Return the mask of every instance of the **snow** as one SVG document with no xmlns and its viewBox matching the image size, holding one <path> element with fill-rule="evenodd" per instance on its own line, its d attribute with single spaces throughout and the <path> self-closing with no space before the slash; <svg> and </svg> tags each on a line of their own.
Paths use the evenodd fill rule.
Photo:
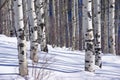
<svg viewBox="0 0 120 80">
<path fill-rule="evenodd" d="M 17 41 L 15 37 L 7 37 L 3 35 L 0 35 L 0 80 L 35 80 L 33 76 L 38 74 L 40 71 L 46 74 L 44 74 L 44 77 L 47 77 L 42 80 L 120 80 L 120 57 L 110 54 L 103 55 L 102 59 L 103 61 L 103 65 L 102 69 L 99 69 L 99 68 L 95 66 L 96 67 L 96 71 L 93 73 L 84 71 L 84 51 L 72 51 L 68 48 L 62 47 L 64 48 L 61 48 L 57 47 L 53 48 L 49 45 L 48 44 L 49 52 L 48 54 L 44 52 L 39 51 L 39 57 L 40 59 L 38 64 L 34 66 L 34 70 L 33 67 L 32 62 L 29 58 L 29 48 L 28 46 L 27 58 L 28 56 L 29 70 L 29 75 L 24 79 L 23 77 L 19 76 L 18 71 L 18 58 L 17 45 Z M 26 43 L 29 45 L 29 42 Z M 35 73 L 36 71 L 36 74 L 31 74 L 34 73 Z M 44 66 L 44 70 L 43 68 Z M 42 73 L 41 75 L 43 75 Z"/>
</svg>

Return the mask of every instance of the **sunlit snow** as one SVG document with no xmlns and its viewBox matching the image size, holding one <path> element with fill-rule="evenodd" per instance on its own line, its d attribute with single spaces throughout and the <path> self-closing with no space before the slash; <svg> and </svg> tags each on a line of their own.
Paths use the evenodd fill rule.
<svg viewBox="0 0 120 80">
<path fill-rule="evenodd" d="M 39 51 L 39 62 L 35 67 L 36 69 L 40 69 L 47 61 L 47 65 L 43 67 L 45 68 L 45 70 L 50 72 L 50 76 L 46 79 L 44 80 L 120 80 L 120 58 L 119 56 L 109 55 L 103 55 L 102 59 L 103 61 L 103 65 L 102 69 L 98 69 L 97 67 L 95 73 L 92 73 L 84 71 L 84 51 L 72 51 L 68 48 L 53 48 L 49 45 L 49 52 L 48 54 Z M 7 37 L 3 35 L 0 35 L 0 80 L 25 80 L 25 79 L 19 76 L 18 71 L 18 58 L 17 45 L 17 41 L 15 37 Z M 29 46 L 28 46 L 28 50 L 27 55 L 28 58 L 29 74 L 27 77 L 28 80 L 34 80 L 32 74 L 32 68 L 33 70 L 32 62 L 29 58 Z M 29 42 L 27 42 L 27 46 L 28 44 L 29 45 Z"/>
</svg>

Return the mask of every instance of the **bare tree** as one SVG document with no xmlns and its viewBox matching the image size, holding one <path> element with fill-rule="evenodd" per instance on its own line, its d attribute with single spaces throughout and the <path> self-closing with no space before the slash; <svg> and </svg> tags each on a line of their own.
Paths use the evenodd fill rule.
<svg viewBox="0 0 120 80">
<path fill-rule="evenodd" d="M 99 66 L 100 68 L 102 66 L 101 57 L 101 52 L 102 54 L 101 49 L 101 7 L 100 0 L 93 0 L 94 5 L 93 3 L 94 7 L 94 13 L 93 18 L 94 16 L 94 23 L 93 21 L 94 25 L 94 32 L 95 30 L 94 34 L 95 38 L 95 44 L 94 42 L 95 48 L 95 65 Z"/>
<path fill-rule="evenodd" d="M 108 25 L 109 27 L 108 18 L 109 18 L 108 15 L 108 8 L 109 2 L 108 1 L 110 0 L 104 0 L 105 4 L 105 12 L 104 16 L 105 14 L 104 21 L 103 34 L 104 34 L 103 37 L 103 46 L 104 44 L 103 48 L 104 46 L 103 51 L 104 53 L 108 53 L 109 52 L 108 43 Z"/>
<path fill-rule="evenodd" d="M 30 33 L 30 37 L 31 35 L 30 40 L 30 57 L 33 61 L 34 62 L 38 62 L 38 53 L 37 55 L 38 51 L 38 40 L 37 42 L 38 38 L 37 28 L 38 30 L 37 24 L 37 20 L 35 10 L 34 4 L 34 0 L 28 0 L 28 10 L 29 12 L 28 13 L 29 17 L 28 15 L 29 19 Z"/>
<path fill-rule="evenodd" d="M 24 28 L 23 15 L 22 0 L 14 0 L 14 12 L 15 16 L 14 14 L 15 18 L 15 21 L 16 19 L 15 25 L 17 33 L 18 47 L 18 52 L 19 66 L 19 74 L 22 76 L 24 76 L 28 74 L 27 60 L 26 55 L 26 40 L 24 32 Z"/>
<path fill-rule="evenodd" d="M 116 54 L 115 45 L 115 0 L 109 0 L 109 52 L 115 54 Z"/>
<path fill-rule="evenodd" d="M 75 48 L 76 38 L 76 32 L 77 24 L 76 26 L 77 22 L 76 9 L 76 1 L 78 0 L 73 0 L 72 3 L 72 25 L 73 29 L 72 42 L 72 50 L 76 49 Z"/>
<path fill-rule="evenodd" d="M 94 39 L 93 32 L 92 19 L 92 0 L 84 0 L 87 1 L 87 5 L 86 3 L 87 7 L 87 11 L 86 9 L 87 13 L 86 17 L 87 15 L 86 22 L 85 23 L 89 25 L 87 26 L 85 26 L 87 30 L 86 31 L 85 44 L 85 49 L 86 47 L 85 52 L 85 71 L 89 71 L 92 72 L 96 69 L 94 69 L 95 61 L 94 46 L 94 41 L 93 43 Z"/>
<path fill-rule="evenodd" d="M 40 28 L 42 34 L 40 35 L 42 36 L 41 41 L 41 51 L 48 52 L 47 42 L 46 39 L 47 41 L 46 36 L 46 29 L 45 16 L 45 9 L 48 9 L 46 8 L 47 6 L 47 0 L 42 0 L 41 3 L 41 10 L 40 8 L 41 18 L 40 26 L 41 30 Z"/>
</svg>

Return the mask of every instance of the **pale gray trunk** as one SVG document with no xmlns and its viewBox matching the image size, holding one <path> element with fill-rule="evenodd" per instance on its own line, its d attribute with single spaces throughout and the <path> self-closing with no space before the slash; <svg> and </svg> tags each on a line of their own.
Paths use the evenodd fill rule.
<svg viewBox="0 0 120 80">
<path fill-rule="evenodd" d="M 76 0 L 73 0 L 72 3 L 72 25 L 73 29 L 72 42 L 72 50 L 75 50 L 76 37 L 75 33 L 76 35 L 76 29 L 77 25 L 76 27 L 77 21 L 76 23 L 77 19 L 76 14 L 76 9 L 75 11 L 76 7 Z"/>
<path fill-rule="evenodd" d="M 38 53 L 37 55 L 38 51 L 38 39 L 37 28 L 38 30 L 37 24 L 37 20 L 35 12 L 34 3 L 35 0 L 29 0 L 27 1 L 28 3 L 28 15 L 29 19 L 30 33 L 30 37 L 31 35 L 30 40 L 30 57 L 33 61 L 34 62 L 38 62 Z"/>
<path fill-rule="evenodd" d="M 115 45 L 115 23 L 114 25 L 115 21 L 115 0 L 109 0 L 109 52 L 113 54 L 116 54 Z"/>
<path fill-rule="evenodd" d="M 87 2 L 87 18 L 85 19 L 87 19 L 85 23 L 88 24 L 86 32 L 85 43 L 85 49 L 86 47 L 85 52 L 85 71 L 93 72 L 95 69 L 94 70 L 95 65 L 94 67 L 95 63 L 95 59 L 94 48 L 94 41 L 93 43 L 94 39 L 93 32 L 92 19 L 92 0 L 86 0 Z"/>
<path fill-rule="evenodd" d="M 100 0 L 93 0 L 94 4 L 93 3 L 94 7 L 94 17 L 93 15 L 94 19 L 94 23 L 93 21 L 94 25 L 95 37 L 95 65 L 99 66 L 100 68 L 102 64 L 101 59 L 101 7 Z"/>
<path fill-rule="evenodd" d="M 87 6 L 88 8 L 87 4 L 87 0 L 83 0 L 83 1 L 82 5 L 83 3 L 82 8 L 82 35 L 83 33 L 82 37 L 82 41 L 83 45 L 82 43 L 82 49 L 85 49 L 85 39 L 86 29 L 88 25 L 87 16 Z"/>
<path fill-rule="evenodd" d="M 14 7 L 15 21 L 16 19 L 15 25 L 17 33 L 18 45 L 18 52 L 19 66 L 19 74 L 22 76 L 28 75 L 27 59 L 26 54 L 26 40 L 24 32 L 24 28 L 23 15 L 22 0 L 14 0 Z"/>
<path fill-rule="evenodd" d="M 105 2 L 105 16 L 104 27 L 103 31 L 104 30 L 103 34 L 105 35 L 103 35 L 104 41 L 103 42 L 104 46 L 103 51 L 104 53 L 108 53 L 109 52 L 108 43 L 108 25 L 109 27 L 108 23 L 108 19 L 109 21 L 108 16 L 108 0 L 104 0 Z"/>
<path fill-rule="evenodd" d="M 41 43 L 42 33 L 40 26 L 41 22 L 41 15 L 40 10 L 42 7 L 42 5 L 41 0 L 35 0 L 35 10 L 37 18 L 37 22 L 38 30 L 38 42 Z"/>
<path fill-rule="evenodd" d="M 13 1 L 11 0 L 9 0 L 9 9 L 8 7 L 9 15 L 8 13 L 9 17 L 9 24 L 10 28 L 9 26 L 10 30 L 10 35 L 11 37 L 14 36 L 14 32 L 13 21 L 12 17 L 13 15 L 12 7 L 13 5 Z"/>
<path fill-rule="evenodd" d="M 82 41 L 78 39 L 80 39 L 79 36 L 80 38 L 79 34 L 80 35 L 79 31 L 81 26 L 79 26 L 79 6 L 78 8 L 79 4 L 79 2 L 78 4 L 79 0 L 75 0 L 75 4 L 76 2 L 75 6 L 76 14 L 75 13 L 76 17 L 76 49 L 79 50 L 80 48 L 79 43 L 81 45 L 80 41 Z"/>
<path fill-rule="evenodd" d="M 48 52 L 48 50 L 46 38 L 46 29 L 45 16 L 45 10 L 48 4 L 47 5 L 47 0 L 42 0 L 41 2 L 41 6 L 40 10 L 41 18 L 40 26 L 41 30 L 40 28 L 41 32 L 41 37 L 42 35 L 41 42 L 41 51 Z"/>
<path fill-rule="evenodd" d="M 28 17 L 28 11 L 27 4 L 27 0 L 22 0 L 23 2 L 23 9 L 24 21 L 25 30 L 26 40 L 29 41 L 29 36 L 30 38 L 29 33 L 29 27 L 28 20 L 29 22 Z"/>
</svg>

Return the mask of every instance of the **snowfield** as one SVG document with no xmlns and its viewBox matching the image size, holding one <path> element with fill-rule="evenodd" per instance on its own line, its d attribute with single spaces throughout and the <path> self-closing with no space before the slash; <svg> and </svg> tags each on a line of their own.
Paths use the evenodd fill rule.
<svg viewBox="0 0 120 80">
<path fill-rule="evenodd" d="M 102 69 L 100 69 L 96 67 L 96 69 L 95 73 L 92 73 L 84 71 L 84 51 L 70 51 L 70 49 L 66 48 L 52 48 L 49 44 L 48 49 L 49 47 L 49 52 L 48 54 L 39 51 L 39 62 L 38 64 L 33 66 L 32 63 L 32 62 L 29 58 L 29 47 L 26 49 L 28 50 L 27 54 L 28 60 L 29 74 L 26 78 L 28 79 L 25 79 L 19 76 L 18 73 L 18 58 L 17 45 L 17 41 L 15 37 L 7 37 L 3 35 L 0 35 L 0 80 L 37 80 L 32 76 L 39 74 L 37 73 L 41 72 L 45 73 L 40 75 L 40 76 L 42 75 L 44 76 L 43 80 L 120 80 L 120 56 L 115 56 L 110 54 L 104 55 L 103 54 L 102 61 L 103 59 L 103 64 Z M 27 45 L 29 45 L 29 42 L 27 42 Z M 43 68 L 44 66 L 44 70 Z"/>
</svg>

